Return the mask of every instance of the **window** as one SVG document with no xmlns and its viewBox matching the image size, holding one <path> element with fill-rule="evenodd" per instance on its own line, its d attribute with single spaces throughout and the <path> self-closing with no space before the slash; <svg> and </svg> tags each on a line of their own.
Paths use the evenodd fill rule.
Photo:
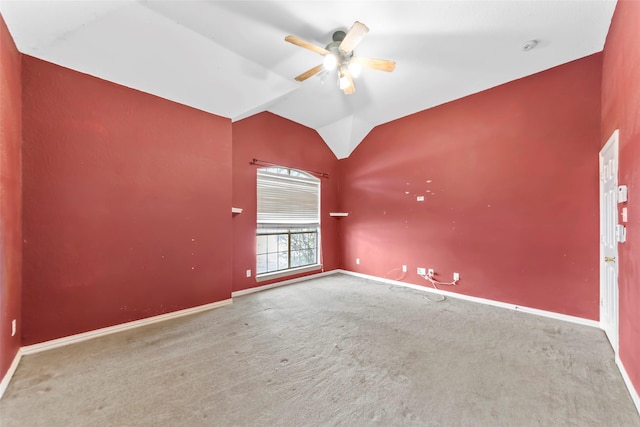
<svg viewBox="0 0 640 427">
<path fill-rule="evenodd" d="M 257 225 L 256 270 L 259 279 L 272 278 L 319 267 L 319 263 L 320 189 L 320 180 L 305 172 L 289 168 L 275 167 L 257 169 Z"/>
</svg>

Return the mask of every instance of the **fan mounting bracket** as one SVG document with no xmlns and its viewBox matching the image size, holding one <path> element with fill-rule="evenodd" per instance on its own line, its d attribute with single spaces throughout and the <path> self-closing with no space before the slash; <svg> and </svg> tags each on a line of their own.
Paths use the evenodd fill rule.
<svg viewBox="0 0 640 427">
<path fill-rule="evenodd" d="M 346 32 L 339 30 L 337 31 L 335 31 L 332 36 L 332 40 L 335 42 L 342 42 L 346 36 Z"/>
</svg>

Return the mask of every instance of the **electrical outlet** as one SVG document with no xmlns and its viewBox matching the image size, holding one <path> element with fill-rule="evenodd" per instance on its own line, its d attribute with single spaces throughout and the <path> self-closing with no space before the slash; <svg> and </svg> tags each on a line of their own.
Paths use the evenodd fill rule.
<svg viewBox="0 0 640 427">
<path fill-rule="evenodd" d="M 247 269 L 246 272 L 246 277 L 250 278 L 252 274 L 251 269 Z"/>
<path fill-rule="evenodd" d="M 356 264 L 360 264 L 360 259 L 358 258 L 356 258 Z"/>
<path fill-rule="evenodd" d="M 429 277 L 433 277 L 434 275 L 434 269 L 428 269 L 428 275 Z"/>
<path fill-rule="evenodd" d="M 459 273 L 455 272 L 453 274 L 453 281 L 457 281 L 460 280 L 460 276 Z"/>
<path fill-rule="evenodd" d="M 402 265 L 402 272 L 407 272 L 407 267 L 406 265 Z"/>
<path fill-rule="evenodd" d="M 421 276 L 425 276 L 426 274 L 426 269 L 424 268 L 417 268 L 417 274 Z"/>
<path fill-rule="evenodd" d="M 12 331 L 11 335 L 12 337 L 16 335 L 16 327 L 17 329 L 16 319 L 13 319 L 11 325 Z"/>
</svg>

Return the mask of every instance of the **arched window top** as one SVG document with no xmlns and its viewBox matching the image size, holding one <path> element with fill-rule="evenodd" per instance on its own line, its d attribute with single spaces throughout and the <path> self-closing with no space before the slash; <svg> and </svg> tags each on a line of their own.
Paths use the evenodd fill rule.
<svg viewBox="0 0 640 427">
<path fill-rule="evenodd" d="M 281 175 L 289 176 L 293 177 L 304 178 L 315 181 L 319 181 L 319 179 L 312 175 L 304 171 L 299 170 L 291 168 L 274 166 L 261 168 L 258 171 Z"/>
</svg>

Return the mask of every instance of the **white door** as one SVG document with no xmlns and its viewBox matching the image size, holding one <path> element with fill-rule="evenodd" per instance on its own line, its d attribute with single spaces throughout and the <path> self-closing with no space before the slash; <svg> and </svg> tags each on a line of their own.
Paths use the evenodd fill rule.
<svg viewBox="0 0 640 427">
<path fill-rule="evenodd" d="M 616 228 L 618 222 L 617 199 L 618 140 L 618 130 L 616 130 L 609 139 L 600 152 L 600 278 L 600 322 L 616 354 L 618 353 L 618 262 Z"/>
</svg>

